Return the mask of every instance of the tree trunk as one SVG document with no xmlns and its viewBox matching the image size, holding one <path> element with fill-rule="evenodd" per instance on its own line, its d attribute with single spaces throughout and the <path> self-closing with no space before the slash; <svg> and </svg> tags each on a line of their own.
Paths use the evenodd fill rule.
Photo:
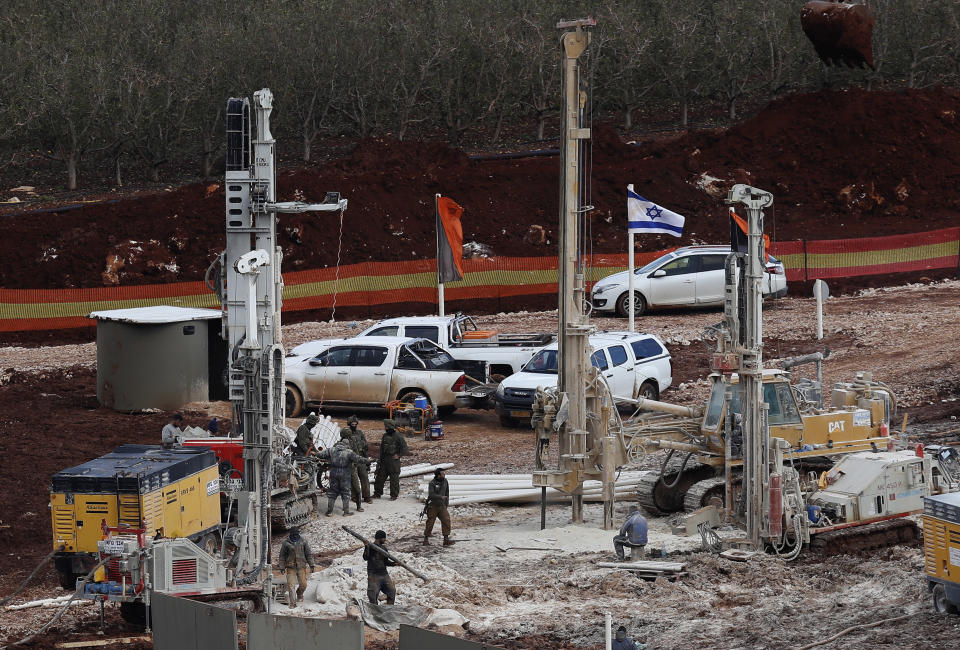
<svg viewBox="0 0 960 650">
<path fill-rule="evenodd" d="M 505 110 L 501 110 L 499 115 L 497 121 L 491 141 L 491 145 L 495 145 L 500 139 L 505 113 Z"/>
<path fill-rule="evenodd" d="M 77 189 L 77 160 L 78 156 L 76 151 L 71 151 L 67 156 L 65 161 L 67 166 L 68 181 L 67 186 L 68 190 L 72 191 Z"/>
<path fill-rule="evenodd" d="M 542 142 L 545 137 L 545 131 L 546 117 L 544 112 L 539 112 L 537 118 L 537 141 Z"/>
<path fill-rule="evenodd" d="M 730 97 L 728 104 L 728 116 L 731 121 L 736 120 L 737 115 L 736 112 L 736 97 Z"/>
<path fill-rule="evenodd" d="M 685 96 L 681 101 L 681 127 L 685 129 L 688 127 L 688 101 Z"/>
<path fill-rule="evenodd" d="M 118 154 L 115 158 L 115 182 L 118 187 L 122 187 L 121 166 L 120 160 L 120 156 Z"/>
<path fill-rule="evenodd" d="M 213 146 L 209 135 L 205 135 L 203 138 L 203 152 L 201 166 L 201 176 L 205 179 L 210 178 L 213 174 L 213 162 L 212 158 Z"/>
<path fill-rule="evenodd" d="M 633 107 L 628 105 L 624 109 L 624 114 L 623 127 L 625 131 L 627 131 L 632 128 L 632 113 Z"/>
<path fill-rule="evenodd" d="M 151 163 L 149 167 L 149 179 L 153 182 L 160 182 L 160 163 Z"/>
<path fill-rule="evenodd" d="M 312 138 L 308 134 L 306 128 L 305 128 L 302 135 L 302 162 L 306 163 L 310 162 L 311 156 L 311 150 Z"/>
</svg>

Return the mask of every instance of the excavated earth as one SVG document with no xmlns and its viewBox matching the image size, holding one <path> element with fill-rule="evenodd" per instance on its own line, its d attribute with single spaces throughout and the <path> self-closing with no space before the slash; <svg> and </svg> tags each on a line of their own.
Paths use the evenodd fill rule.
<svg viewBox="0 0 960 650">
<path fill-rule="evenodd" d="M 699 540 L 682 543 L 665 535 L 668 519 L 650 520 L 672 558 L 688 562 L 687 574 L 675 582 L 646 582 L 627 573 L 598 569 L 594 562 L 610 560 L 609 534 L 600 530 L 598 506 L 588 506 L 586 527 L 570 526 L 567 507 L 550 505 L 547 531 L 538 532 L 536 507 L 465 506 L 454 510 L 457 536 L 466 541 L 451 549 L 419 547 L 419 505 L 414 499 L 416 479 L 405 479 L 400 502 L 378 501 L 352 520 L 362 530 L 388 529 L 395 547 L 433 577 L 426 588 L 399 575 L 401 599 L 459 611 L 471 621 L 470 628 L 445 631 L 508 648 L 595 648 L 601 645 L 603 612 L 610 611 L 650 648 L 716 647 L 749 648 L 798 646 L 829 636 L 845 627 L 910 613 L 909 619 L 846 636 L 831 647 L 949 647 L 960 631 L 960 619 L 937 618 L 924 591 L 921 550 L 903 547 L 851 556 L 820 557 L 810 552 L 791 565 L 767 556 L 739 565 L 697 551 Z M 0 402 L 0 594 L 10 593 L 49 549 L 48 477 L 57 470 L 96 456 L 123 442 L 156 442 L 167 413 L 121 414 L 97 406 L 95 395 L 95 345 L 91 344 L 0 349 L 4 365 Z M 827 301 L 824 342 L 816 343 L 813 299 L 790 297 L 764 305 L 765 361 L 773 367 L 781 359 L 828 347 L 832 351 L 823 371 L 827 385 L 870 369 L 899 396 L 899 419 L 908 414 L 908 432 L 921 441 L 960 441 L 960 326 L 956 318 L 960 280 L 869 290 Z M 457 473 L 529 472 L 535 436 L 528 429 L 502 429 L 491 411 L 460 410 L 444 422 L 446 437 L 441 443 L 410 439 L 414 462 L 455 462 Z M 698 332 L 720 319 L 716 310 L 674 311 L 644 315 L 637 327 L 663 337 L 674 358 L 674 385 L 662 399 L 687 405 L 702 401 L 706 393 L 707 357 Z M 305 531 L 325 565 L 358 566 L 356 545 L 340 531 L 340 518 L 309 523 Z M 480 317 L 480 326 L 505 331 L 544 331 L 556 327 L 556 312 L 524 312 Z M 316 338 L 351 334 L 368 322 L 296 323 L 283 328 L 287 346 Z M 96 612 L 86 606 L 69 611 L 46 640 L 91 638 Z M 0 613 L 1 638 L 17 639 L 50 619 L 53 609 Z M 212 416 L 230 413 L 225 403 L 195 403 L 184 408 L 188 424 L 202 425 Z M 44 571 L 17 601 L 62 594 L 51 571 Z M 492 547 L 511 534 L 519 546 L 557 545 L 553 552 L 498 552 Z M 368 647 L 396 648 L 396 636 L 367 631 Z M 376 440 L 382 413 L 361 412 L 361 425 Z M 109 616 L 110 635 L 130 634 L 114 614 Z M 621 319 L 598 319 L 599 328 L 623 329 Z M 342 421 L 348 412 L 332 410 L 330 415 Z M 659 458 L 648 457 L 642 467 L 657 465 Z M 628 504 L 618 504 L 617 517 L 621 519 Z"/>
<path fill-rule="evenodd" d="M 855 89 L 789 96 L 774 101 L 749 120 L 729 128 L 624 144 L 613 130 L 600 124 L 594 131 L 587 201 L 597 208 L 588 214 L 592 252 L 623 252 L 625 245 L 623 222 L 626 184 L 633 183 L 640 194 L 688 217 L 684 237 L 655 236 L 639 238 L 638 246 L 648 251 L 692 243 L 726 242 L 728 226 L 721 198 L 731 182 L 746 182 L 773 192 L 777 201 L 765 225 L 773 240 L 842 238 L 917 232 L 958 224 L 960 201 L 954 190 L 960 171 L 960 101 L 954 90 L 938 89 L 872 92 Z M 558 160 L 554 157 L 478 161 L 438 143 L 371 139 L 360 141 L 346 157 L 312 167 L 279 171 L 279 200 L 321 200 L 327 191 L 337 191 L 349 200 L 342 231 L 331 217 L 284 215 L 280 231 L 286 271 L 334 266 L 339 256 L 343 263 L 404 260 L 435 256 L 433 194 L 450 195 L 464 207 L 464 241 L 483 243 L 497 256 L 547 256 L 556 254 Z M 67 211 L 9 214 L 3 218 L 5 235 L 0 242 L 0 286 L 19 289 L 103 286 L 198 280 L 224 242 L 224 199 L 221 185 L 193 184 L 130 200 L 98 203 Z M 526 237 L 532 225 L 543 227 L 546 237 Z"/>
</svg>

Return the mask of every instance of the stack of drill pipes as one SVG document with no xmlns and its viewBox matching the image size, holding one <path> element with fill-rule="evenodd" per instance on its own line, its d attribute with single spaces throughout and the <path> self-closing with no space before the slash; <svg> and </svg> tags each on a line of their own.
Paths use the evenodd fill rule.
<svg viewBox="0 0 960 650">
<path fill-rule="evenodd" d="M 507 480 L 485 479 L 467 480 L 469 481 L 458 480 L 452 481 L 448 478 L 451 496 L 478 493 L 488 493 L 529 489 L 534 489 L 530 475 L 526 475 Z M 615 485 L 618 487 L 635 486 L 642 480 L 642 475 L 632 473 L 622 475 Z M 603 484 L 599 481 L 585 481 L 584 486 L 585 492 L 599 491 Z M 420 491 L 425 492 L 429 481 L 423 479 L 418 487 Z"/>
<path fill-rule="evenodd" d="M 433 474 L 436 469 L 448 469 L 454 467 L 454 463 L 443 463 L 439 464 L 421 463 L 417 464 L 401 467 L 400 478 L 429 474 Z M 373 462 L 369 468 L 369 472 L 376 473 L 377 462 Z"/>
<path fill-rule="evenodd" d="M 536 501 L 541 497 L 541 488 L 531 486 L 532 477 L 528 474 L 515 474 L 511 475 L 459 475 L 449 476 L 451 505 L 485 502 L 518 501 Z M 615 483 L 615 496 L 622 498 L 633 495 L 644 474 L 643 472 L 623 472 Z M 583 492 L 584 498 L 588 500 L 600 500 L 602 493 L 602 483 L 598 481 L 585 481 Z M 547 493 L 548 500 L 560 500 L 570 496 L 551 488 Z M 428 482 L 422 481 L 418 487 L 418 496 L 422 501 L 426 498 Z"/>
</svg>

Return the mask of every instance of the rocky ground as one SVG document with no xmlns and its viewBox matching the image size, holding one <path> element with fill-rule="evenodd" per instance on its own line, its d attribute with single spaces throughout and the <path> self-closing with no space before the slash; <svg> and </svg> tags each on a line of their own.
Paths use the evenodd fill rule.
<svg viewBox="0 0 960 650">
<path fill-rule="evenodd" d="M 470 621 L 468 629 L 457 628 L 459 635 L 505 647 L 600 648 L 603 616 L 608 611 L 651 648 L 715 647 L 720 648 L 798 647 L 826 638 L 849 626 L 911 614 L 908 618 L 851 633 L 827 648 L 896 648 L 951 647 L 960 632 L 960 619 L 935 616 L 924 589 L 921 550 L 901 547 L 859 556 L 820 557 L 809 553 L 789 565 L 773 557 L 758 557 L 743 565 L 697 551 L 698 541 L 668 537 L 666 520 L 652 520 L 652 545 L 687 563 L 686 574 L 674 582 L 646 582 L 626 572 L 598 568 L 595 562 L 611 559 L 610 534 L 600 530 L 600 506 L 587 505 L 584 526 L 571 526 L 568 506 L 550 505 L 547 529 L 541 532 L 535 506 L 465 506 L 453 509 L 457 537 L 464 540 L 452 549 L 420 546 L 419 503 L 414 500 L 416 479 L 405 479 L 400 502 L 379 501 L 348 521 L 363 531 L 388 530 L 392 547 L 432 578 L 427 586 L 395 569 L 401 601 L 457 610 Z M 8 595 L 48 551 L 47 478 L 55 471 L 98 455 L 123 442 L 155 442 L 166 413 L 123 415 L 98 407 L 95 397 L 95 346 L 91 344 L 0 349 L 0 595 Z M 814 342 L 815 316 L 812 299 L 791 297 L 764 306 L 765 361 L 772 366 L 780 359 L 829 347 L 831 352 L 823 371 L 827 385 L 867 369 L 894 389 L 911 435 L 944 440 L 960 439 L 960 325 L 956 320 L 960 280 L 870 290 L 826 302 L 823 343 Z M 534 437 L 529 430 L 500 428 L 493 412 L 459 411 L 444 422 L 446 437 L 441 443 L 411 439 L 412 462 L 455 462 L 457 473 L 530 472 Z M 674 385 L 662 399 L 693 404 L 706 394 L 707 351 L 698 339 L 701 329 L 720 320 L 717 310 L 653 313 L 638 320 L 638 328 L 663 337 L 674 357 Z M 311 523 L 305 530 L 321 559 L 314 583 L 332 585 L 335 598 L 316 588 L 306 598 L 318 615 L 343 615 L 350 597 L 362 595 L 363 583 L 344 576 L 362 570 L 357 543 L 338 528 L 345 521 L 340 516 Z M 33 647 L 90 636 L 95 628 L 96 610 L 83 604 L 72 609 Z M 479 318 L 482 327 L 511 331 L 551 330 L 556 324 L 555 312 L 496 314 Z M 299 323 L 284 327 L 285 345 L 360 331 L 368 322 Z M 0 638 L 14 640 L 45 623 L 55 610 L 31 609 L 0 613 Z M 15 601 L 62 595 L 51 572 L 43 572 Z M 186 409 L 188 424 L 203 424 L 211 413 L 226 413 L 223 404 L 192 404 Z M 395 647 L 395 636 L 368 633 L 369 647 Z M 552 550 L 499 552 L 492 546 L 504 541 L 513 546 L 541 546 Z M 382 413 L 361 413 L 361 427 L 376 433 Z M 132 634 L 108 610 L 109 635 Z M 623 319 L 597 319 L 599 328 L 624 329 Z M 629 504 L 617 504 L 618 520 Z"/>
</svg>

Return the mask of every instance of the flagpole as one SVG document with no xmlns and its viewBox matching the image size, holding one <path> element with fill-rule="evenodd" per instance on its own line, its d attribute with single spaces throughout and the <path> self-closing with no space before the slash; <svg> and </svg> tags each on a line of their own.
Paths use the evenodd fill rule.
<svg viewBox="0 0 960 650">
<path fill-rule="evenodd" d="M 437 270 L 438 292 L 438 315 L 442 318 L 445 314 L 444 299 L 444 284 L 442 281 L 440 273 L 440 230 L 439 223 L 436 223 L 436 248 Z M 439 222 L 439 210 L 438 201 L 442 194 L 438 193 L 435 196 L 435 221 Z"/>
<path fill-rule="evenodd" d="M 633 231 L 629 229 L 628 223 L 628 243 L 627 247 L 628 259 L 628 331 L 635 332 L 634 303 L 634 235 Z M 628 184 L 628 191 L 633 193 L 634 189 L 633 184 Z"/>
</svg>

